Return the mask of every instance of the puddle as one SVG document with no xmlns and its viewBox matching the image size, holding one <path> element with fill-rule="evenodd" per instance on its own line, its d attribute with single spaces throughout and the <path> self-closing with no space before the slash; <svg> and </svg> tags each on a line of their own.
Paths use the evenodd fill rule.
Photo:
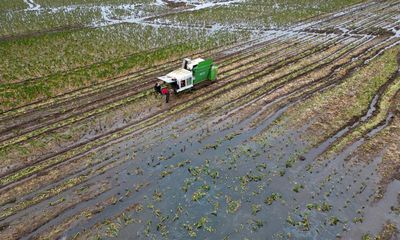
<svg viewBox="0 0 400 240">
<path fill-rule="evenodd" d="M 32 0 L 24 0 L 24 1 L 28 6 L 29 7 L 25 10 L 30 11 L 36 11 L 41 10 L 41 6 L 34 1 Z"/>
<path fill-rule="evenodd" d="M 391 211 L 391 206 L 397 206 L 399 203 L 397 199 L 400 193 L 400 180 L 395 180 L 389 184 L 386 190 L 385 196 L 378 202 L 373 204 L 366 209 L 364 216 L 365 221 L 358 225 L 350 228 L 351 230 L 343 236 L 346 239 L 360 239 L 364 234 L 369 233 L 374 233 L 379 232 L 382 228 L 385 222 L 389 221 L 399 228 L 400 226 L 400 218 L 396 214 Z"/>
</svg>

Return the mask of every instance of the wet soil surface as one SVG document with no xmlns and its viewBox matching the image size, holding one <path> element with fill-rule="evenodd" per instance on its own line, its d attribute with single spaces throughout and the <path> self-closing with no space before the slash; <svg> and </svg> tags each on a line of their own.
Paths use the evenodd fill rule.
<svg viewBox="0 0 400 240">
<path fill-rule="evenodd" d="M 389 1 L 362 5 L 281 31 L 271 31 L 261 38 L 232 46 L 193 54 L 213 57 L 220 66 L 219 81 L 173 97 L 168 105 L 160 97 L 150 92 L 155 76 L 175 67 L 179 61 L 172 61 L 155 69 L 144 69 L 133 74 L 98 86 L 97 90 L 85 89 L 10 111 L 0 116 L 4 130 L 0 132 L 1 147 L 0 210 L 0 233 L 3 239 L 39 239 L 43 238 L 94 239 L 244 239 L 360 239 L 368 234 L 377 235 L 388 221 L 399 228 L 399 202 L 400 182 L 395 179 L 388 183 L 382 198 L 376 199 L 376 193 L 381 191 L 382 176 L 377 169 L 384 161 L 385 152 L 393 149 L 377 151 L 371 159 L 363 159 L 363 155 L 357 154 L 358 161 L 348 161 L 349 157 L 368 139 L 373 138 L 388 127 L 397 124 L 398 112 L 390 109 L 385 120 L 366 134 L 363 139 L 357 139 L 336 155 L 321 159 L 321 155 L 357 126 L 368 121 L 381 111 L 379 104 L 387 89 L 398 82 L 398 78 L 393 77 L 375 93 L 365 108 L 364 114 L 350 122 L 343 123 L 334 133 L 317 144 L 312 144 L 306 128 L 318 121 L 318 113 L 310 113 L 310 118 L 297 128 L 286 128 L 283 114 L 316 94 L 335 87 L 397 46 L 400 40 L 397 32 L 400 1 Z"/>
</svg>

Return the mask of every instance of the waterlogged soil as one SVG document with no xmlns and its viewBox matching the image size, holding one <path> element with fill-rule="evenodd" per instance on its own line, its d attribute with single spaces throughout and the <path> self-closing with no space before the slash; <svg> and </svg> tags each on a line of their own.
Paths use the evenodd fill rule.
<svg viewBox="0 0 400 240">
<path fill-rule="evenodd" d="M 258 239 L 367 239 L 383 232 L 390 239 L 397 239 L 399 229 L 400 181 L 388 166 L 398 166 L 399 112 L 398 108 L 399 82 L 398 74 L 399 34 L 382 34 L 381 27 L 393 32 L 398 23 L 395 17 L 400 3 L 396 0 L 383 3 L 369 3 L 307 23 L 248 42 L 216 51 L 220 72 L 218 81 L 172 97 L 167 105 L 160 96 L 150 93 L 154 71 L 121 84 L 115 79 L 112 97 L 102 99 L 100 94 L 107 92 L 107 86 L 97 92 L 75 96 L 68 112 L 62 112 L 63 99 L 56 98 L 24 113 L 16 111 L 2 119 L 18 119 L 20 131 L 0 135 L 3 162 L 0 179 L 0 232 L 2 239 Z M 132 97 L 138 96 L 138 100 L 116 102 L 126 90 L 117 86 L 133 85 L 142 80 L 149 84 L 132 91 Z M 369 126 L 361 137 L 351 139 L 338 151 L 325 156 L 340 140 L 355 133 L 361 126 Z M 323 99 L 340 119 L 312 108 Z M 99 112 L 91 115 L 84 106 L 91 100 L 98 100 Z M 348 111 L 349 107 L 327 100 L 329 96 L 340 96 L 342 101 L 350 101 L 353 111 Z M 37 115 L 31 130 L 27 125 L 30 111 Z M 55 118 L 46 120 L 45 109 L 54 110 Z M 373 89 L 363 81 L 376 82 Z M 388 65 L 392 74 L 382 72 Z M 304 108 L 308 100 L 311 107 Z M 326 129 L 327 121 L 331 127 Z"/>
<path fill-rule="evenodd" d="M 378 179 L 375 168 L 380 161 L 380 157 L 370 164 L 350 166 L 344 161 L 345 156 L 341 156 L 328 163 L 321 164 L 314 162 L 318 149 L 310 149 L 307 154 L 302 155 L 308 145 L 301 140 L 301 132 L 281 132 L 268 138 L 266 143 L 256 143 L 249 138 L 271 124 L 280 114 L 278 113 L 271 116 L 256 128 L 252 129 L 246 128 L 248 121 L 222 131 L 225 126 L 213 126 L 196 130 L 174 129 L 175 124 L 166 127 L 163 135 L 160 131 L 148 132 L 147 139 L 152 138 L 159 141 L 147 141 L 146 145 L 130 143 L 135 153 L 135 160 L 113 170 L 108 177 L 115 180 L 114 191 L 122 195 L 138 183 L 150 182 L 147 186 L 110 209 L 106 209 L 99 217 L 115 215 L 122 211 L 127 219 L 135 219 L 133 223 L 123 223 L 117 239 L 161 238 L 165 235 L 171 239 L 186 239 L 194 235 L 201 239 L 207 238 L 214 239 L 242 239 L 246 237 L 250 239 L 263 239 L 266 233 L 273 238 L 316 238 L 333 239 L 357 227 L 354 219 L 362 222 L 364 214 L 372 202 Z M 100 219 L 96 218 L 66 234 L 72 236 Z M 131 204 L 140 204 L 143 209 L 139 212 L 123 212 Z M 92 229 L 90 234 L 96 234 L 99 230 L 109 236 L 109 228 L 99 226 Z M 390 212 L 390 202 L 385 208 Z M 363 233 L 353 235 L 360 238 Z M 272 133 L 279 130 L 271 129 Z M 193 121 L 189 118 L 183 121 Z M 159 138 L 168 138 L 163 141 Z"/>
</svg>

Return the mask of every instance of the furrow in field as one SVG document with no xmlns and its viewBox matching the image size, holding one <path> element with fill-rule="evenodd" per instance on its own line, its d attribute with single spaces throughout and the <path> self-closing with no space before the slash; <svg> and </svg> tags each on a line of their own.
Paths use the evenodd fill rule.
<svg viewBox="0 0 400 240">
<path fill-rule="evenodd" d="M 62 198 L 58 201 L 47 207 L 48 208 L 44 211 L 37 212 L 32 214 L 28 217 L 22 219 L 18 222 L 13 224 L 12 228 L 8 227 L 3 231 L 1 232 L 3 239 L 11 239 L 20 238 L 29 233 L 37 229 L 44 224 L 50 221 L 59 215 L 63 212 L 75 207 L 75 206 L 84 201 L 88 201 L 98 196 L 111 188 L 111 185 L 107 181 L 103 181 L 89 187 L 89 188 L 80 195 L 75 195 L 68 198 Z"/>
<path fill-rule="evenodd" d="M 329 21 L 325 21 L 311 27 L 318 29 L 338 28 L 338 26 L 348 28 L 348 25 L 356 26 L 356 28 L 364 28 L 368 27 L 368 25 L 377 23 L 380 19 L 384 19 L 388 18 L 387 11 L 390 10 L 395 11 L 395 7 L 399 4 L 395 3 L 378 3 L 380 4 L 375 3 L 375 6 L 368 6 L 353 12 L 341 15 L 340 14 L 335 18 Z M 354 29 L 351 30 L 354 31 Z"/>
<path fill-rule="evenodd" d="M 300 98 L 304 100 L 310 97 L 315 93 L 324 91 L 337 85 L 346 80 L 346 78 L 350 76 L 357 68 L 363 65 L 360 61 L 358 64 L 354 64 L 350 61 L 344 64 L 341 64 L 334 68 L 334 72 L 331 72 L 329 76 L 323 77 L 312 82 L 313 85 L 308 86 L 308 85 L 304 88 L 302 87 L 293 91 L 288 94 L 291 98 L 289 99 L 283 99 L 281 98 L 273 99 L 271 103 L 279 102 L 283 101 L 287 103 L 284 106 L 293 101 L 293 99 Z M 257 115 L 251 125 L 254 127 L 265 118 L 265 114 L 268 114 L 268 109 L 264 107 L 260 109 L 260 112 L 256 112 Z M 299 90 L 305 90 L 299 93 L 298 89 Z M 340 69 L 345 66 L 347 68 Z M 340 71 L 340 73 L 336 73 L 336 71 Z M 346 66 L 347 63 L 350 66 Z M 267 105 L 269 106 L 269 101 Z"/>
<path fill-rule="evenodd" d="M 316 71 L 311 70 L 306 74 L 295 76 L 289 81 L 277 86 L 270 86 L 251 91 L 244 95 L 239 95 L 238 103 L 232 106 L 228 106 L 232 103 L 238 102 L 237 100 L 225 102 L 219 107 L 211 108 L 211 111 L 208 111 L 204 114 L 210 116 L 215 116 L 219 113 L 224 115 L 217 118 L 214 122 L 218 122 L 228 118 L 233 119 L 232 114 L 242 115 L 238 118 L 245 118 L 248 114 L 250 108 L 261 109 L 266 110 L 266 106 L 270 107 L 272 103 L 278 102 L 283 100 L 287 102 L 286 96 L 292 97 L 292 95 L 300 91 L 305 90 L 305 92 L 315 92 L 314 87 L 318 91 L 334 84 L 338 84 L 339 80 L 344 78 L 352 71 L 363 64 L 362 60 L 354 62 L 352 58 L 359 57 L 376 44 L 379 40 L 375 39 L 374 41 L 361 41 L 359 44 L 337 52 L 338 55 L 334 59 L 324 63 L 322 62 Z M 338 70 L 344 66 L 349 68 L 344 73 L 340 73 Z M 280 92 L 287 92 L 291 86 L 294 90 L 280 95 Z M 250 110 L 251 114 L 260 110 Z M 362 59 L 366 59 L 371 56 L 366 55 Z"/>
<path fill-rule="evenodd" d="M 270 106 L 269 102 L 284 97 L 280 95 L 280 91 L 287 91 L 287 88 L 300 86 L 302 86 L 294 91 L 304 90 L 304 88 L 312 87 L 312 84 L 320 84 L 320 81 L 327 80 L 327 76 L 331 76 L 336 70 L 345 65 L 350 63 L 353 57 L 359 56 L 359 52 L 377 42 L 376 40 L 369 44 L 367 39 L 362 41 L 355 41 L 351 43 L 345 43 L 349 46 L 344 46 L 341 48 L 321 59 L 320 61 L 306 69 L 299 69 L 288 74 L 281 76 L 271 77 L 273 80 L 269 82 L 268 86 L 257 87 L 243 95 L 242 95 L 235 99 L 224 104 L 221 108 L 223 110 L 224 114 L 222 118 L 217 118 L 216 122 L 225 119 L 230 118 L 235 114 L 242 114 L 242 112 L 249 109 L 251 105 L 256 106 L 257 108 L 267 104 Z M 211 113 L 206 113 L 212 115 L 217 114 L 215 111 Z M 314 76 L 314 74 L 319 76 L 322 75 L 319 79 Z M 265 97 L 274 99 L 267 101 Z M 292 96 L 293 91 L 287 94 Z M 342 62 L 346 59 L 344 63 Z"/>
<path fill-rule="evenodd" d="M 113 196 L 94 206 L 91 206 L 84 209 L 78 214 L 67 217 L 61 222 L 57 224 L 51 225 L 49 228 L 37 233 L 33 233 L 30 237 L 33 239 L 44 239 L 48 238 L 53 239 L 57 239 L 62 238 L 66 229 L 71 229 L 71 228 L 80 224 L 87 223 L 87 219 L 92 219 L 101 213 L 105 209 L 113 205 L 115 200 L 119 196 Z M 143 206 L 138 203 L 134 203 L 123 211 L 128 211 L 132 210 L 138 212 L 142 210 Z M 131 195 L 127 195 L 123 197 L 128 197 Z M 77 236 L 78 238 L 82 236 Z M 85 238 L 85 236 L 82 237 Z"/>
<path fill-rule="evenodd" d="M 350 66 L 350 68 L 346 74 L 344 75 L 346 76 L 339 78 L 340 82 L 346 81 L 346 79 L 353 77 L 354 72 L 355 72 L 361 68 L 361 70 L 369 66 L 364 62 L 367 60 L 373 58 L 376 53 L 382 50 L 385 46 L 373 46 L 362 53 L 362 56 L 358 57 L 356 61 L 352 61 L 349 66 Z M 365 117 L 361 116 L 358 120 L 362 120 L 363 121 L 368 119 L 373 116 L 373 114 L 369 114 L 369 110 L 375 106 L 376 102 L 374 102 L 378 99 L 372 99 L 368 109 L 365 110 Z M 329 84 L 323 88 L 324 92 L 325 91 L 337 85 L 338 84 L 336 84 L 332 86 L 328 83 Z M 344 135 L 343 134 L 341 130 L 336 133 L 340 133 L 340 136 Z M 355 120 L 353 119 L 350 124 L 350 125 L 355 123 L 354 122 L 358 119 Z M 337 139 L 337 137 L 333 137 L 331 138 Z M 322 91 L 318 92 L 319 93 L 323 93 L 323 91 Z M 341 74 L 343 73 L 338 72 Z"/>
<path fill-rule="evenodd" d="M 357 119 L 357 121 L 350 126 L 346 127 L 347 131 L 343 132 L 344 128 L 339 131 L 344 133 L 339 137 L 335 138 L 336 140 L 328 147 L 326 149 L 318 158 L 327 158 L 332 157 L 333 154 L 341 152 L 347 146 L 364 136 L 368 136 L 367 132 L 369 132 L 377 127 L 386 121 L 386 117 L 389 113 L 390 102 L 396 94 L 400 89 L 399 67 L 396 72 L 391 76 L 390 76 L 388 80 L 378 91 L 375 98 L 373 100 L 373 105 L 371 104 L 368 110 L 365 115 Z M 398 55 L 398 66 L 400 66 L 400 55 Z"/>
<path fill-rule="evenodd" d="M 97 166 L 87 163 L 86 168 L 81 169 L 82 162 L 85 163 L 84 159 L 79 159 L 79 161 L 70 163 L 72 166 L 61 166 L 57 169 L 53 169 L 54 173 L 49 176 L 44 175 L 37 177 L 41 180 L 39 181 L 54 182 L 50 187 L 41 191 L 26 195 L 27 192 L 22 191 L 27 188 L 31 191 L 36 187 L 44 188 L 45 186 L 38 181 L 38 179 L 31 179 L 34 180 L 7 192 L 3 192 L 1 198 L 2 204 L 15 199 L 16 201 L 15 204 L 5 206 L 1 208 L 0 221 L 4 220 L 13 215 L 25 209 L 33 206 L 53 197 L 58 196 L 69 189 L 85 183 L 90 179 L 96 176 L 100 175 L 118 165 L 120 165 L 126 162 L 127 158 L 123 160 L 117 162 L 116 160 L 95 163 L 100 166 Z M 73 176 L 68 179 L 61 171 L 67 171 Z M 61 175 L 63 178 L 61 182 L 57 183 L 56 179 L 60 179 Z M 24 200 L 16 200 L 21 198 L 22 196 Z M 35 182 L 40 185 L 34 186 Z M 78 174 L 74 173 L 75 170 Z"/>
<path fill-rule="evenodd" d="M 336 69 L 329 75 L 320 79 L 316 80 L 317 84 L 306 88 L 304 92 L 296 95 L 297 90 L 294 92 L 292 92 L 288 95 L 292 95 L 292 93 L 295 93 L 295 97 L 298 98 L 300 97 L 303 100 L 307 99 L 315 93 L 319 93 L 338 85 L 344 81 L 348 78 L 351 77 L 354 72 L 359 68 L 364 66 L 363 60 L 370 58 L 375 53 L 380 50 L 379 48 L 374 51 L 364 51 L 358 55 L 359 60 L 355 62 L 354 61 L 350 61 L 346 63 L 337 66 L 333 68 Z M 261 122 L 264 117 L 261 116 L 252 125 L 256 126 L 260 120 Z M 263 110 L 264 111 L 268 110 L 265 107 Z M 329 80 L 325 82 L 320 80 Z M 283 99 L 277 99 L 280 101 Z M 293 102 L 290 99 L 289 102 Z"/>
</svg>

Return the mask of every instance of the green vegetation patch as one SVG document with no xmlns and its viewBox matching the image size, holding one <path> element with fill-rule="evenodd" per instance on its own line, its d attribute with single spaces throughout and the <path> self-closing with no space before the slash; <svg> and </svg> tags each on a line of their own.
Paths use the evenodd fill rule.
<svg viewBox="0 0 400 240">
<path fill-rule="evenodd" d="M 350 77 L 340 84 L 326 91 L 318 93 L 305 101 L 298 104 L 293 108 L 283 114 L 279 121 L 286 120 L 285 126 L 301 126 L 306 120 L 314 117 L 316 119 L 306 131 L 308 138 L 312 145 L 315 145 L 332 135 L 341 128 L 351 123 L 352 119 L 361 117 L 365 114 L 374 96 L 378 91 L 398 69 L 397 62 L 397 56 L 400 48 L 396 47 L 389 50 L 383 55 L 375 59 L 365 66 L 361 68 Z M 392 94 L 397 85 L 392 85 L 391 89 L 388 93 Z M 382 104 L 386 104 L 384 100 Z"/>
<path fill-rule="evenodd" d="M 227 6 L 223 6 L 182 13 L 179 13 L 163 18 L 167 20 L 182 23 L 196 24 L 210 26 L 217 23 L 226 25 L 235 24 L 240 24 L 255 27 L 286 27 L 301 20 L 307 19 L 322 14 L 332 12 L 357 3 L 363 2 L 363 0 L 351 0 L 347 1 L 335 0 L 322 1 L 318 0 L 295 0 L 275 1 L 269 0 L 265 1 L 259 0 L 249 0 L 236 4 Z"/>
</svg>

